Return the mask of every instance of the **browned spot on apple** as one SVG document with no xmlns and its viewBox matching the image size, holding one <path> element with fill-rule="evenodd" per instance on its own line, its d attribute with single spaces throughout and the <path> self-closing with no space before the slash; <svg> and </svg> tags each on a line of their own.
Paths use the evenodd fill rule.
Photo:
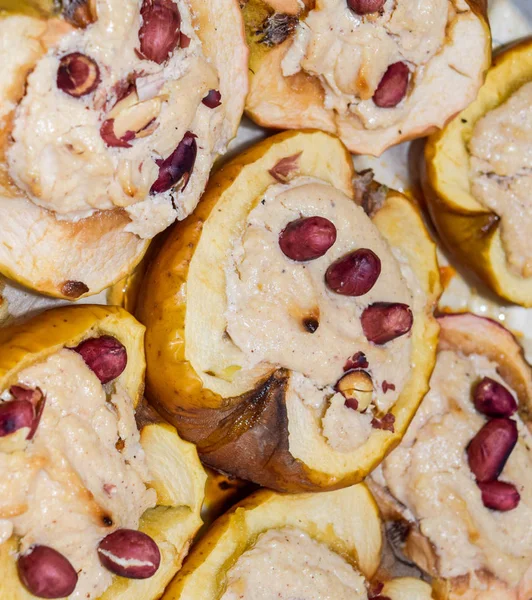
<svg viewBox="0 0 532 600">
<path fill-rule="evenodd" d="M 65 296 L 69 298 L 75 299 L 89 292 L 88 286 L 82 282 L 69 280 L 64 282 L 60 289 L 61 293 Z"/>
<path fill-rule="evenodd" d="M 277 46 L 282 43 L 294 32 L 299 20 L 299 16 L 281 13 L 275 13 L 265 19 L 260 27 L 255 32 L 259 37 L 259 43 L 269 47 Z"/>
</svg>

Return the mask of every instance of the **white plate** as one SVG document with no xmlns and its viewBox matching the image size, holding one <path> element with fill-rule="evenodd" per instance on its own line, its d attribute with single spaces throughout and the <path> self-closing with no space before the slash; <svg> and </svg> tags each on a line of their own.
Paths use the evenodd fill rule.
<svg viewBox="0 0 532 600">
<path fill-rule="evenodd" d="M 442 297 L 440 305 L 442 309 L 462 311 L 467 310 L 499 320 L 512 330 L 522 342 L 528 359 L 532 363 L 532 310 L 504 303 L 467 275 L 441 251 L 441 264 L 445 265 L 451 263 L 456 272 Z M 524 36 L 532 34 L 532 2 L 528 0 L 491 0 L 490 5 L 490 16 L 494 45 L 496 47 Z M 407 160 L 410 143 L 405 143 L 387 151 L 379 158 L 360 156 L 354 158 L 354 163 L 357 169 L 372 168 L 379 182 L 402 191 L 411 188 L 407 166 Z M 44 297 L 24 290 L 9 282 L 5 282 L 2 292 L 10 316 L 15 318 L 28 315 L 49 307 L 69 303 Z M 265 137 L 265 131 L 245 119 L 241 126 L 237 137 L 230 146 L 230 154 L 235 154 L 253 142 Z M 107 293 L 102 293 L 79 302 L 106 304 Z"/>
</svg>

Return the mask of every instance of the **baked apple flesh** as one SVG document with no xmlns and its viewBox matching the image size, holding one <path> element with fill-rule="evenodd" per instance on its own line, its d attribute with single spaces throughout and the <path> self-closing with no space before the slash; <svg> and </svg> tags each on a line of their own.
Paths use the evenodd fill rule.
<svg viewBox="0 0 532 600">
<path fill-rule="evenodd" d="M 213 6 L 191 0 L 97 0 L 65 3 L 65 20 L 53 17 L 47 20 L 11 14 L 0 20 L 4 73 L 0 87 L 3 108 L 0 112 L 0 205 L 10 226 L 3 229 L 0 256 L 0 267 L 7 276 L 47 294 L 73 299 L 100 291 L 127 275 L 141 259 L 150 240 L 176 220 L 185 218 L 194 208 L 205 186 L 213 163 L 235 133 L 242 113 L 247 84 L 247 55 L 239 6 L 232 0 Z M 213 28 L 213 20 L 226 22 L 227 30 Z M 226 34 L 232 36 L 232 46 L 224 48 Z"/>
<path fill-rule="evenodd" d="M 530 597 L 530 567 L 532 563 L 532 535 L 522 524 L 532 519 L 532 483 L 528 474 L 532 464 L 530 421 L 532 371 L 525 361 L 517 341 L 498 323 L 468 314 L 442 316 L 439 351 L 429 390 L 400 445 L 372 476 L 386 516 L 393 520 L 406 520 L 403 552 L 434 577 L 440 579 L 445 598 L 513 599 L 524 600 Z"/>
<path fill-rule="evenodd" d="M 3 390 L 0 401 L 0 466 L 4 485 L 0 507 L 0 569 L 2 577 L 0 596 L 12 598 L 129 598 L 133 597 L 158 598 L 178 568 L 201 521 L 199 515 L 206 478 L 193 447 L 179 439 L 173 427 L 162 423 L 156 412 L 138 404 L 143 372 L 143 328 L 126 312 L 93 307 L 76 311 L 61 309 L 47 313 L 25 325 L 6 329 L 0 351 L 0 367 Z M 48 326 L 60 329 L 45 345 Z M 31 345 L 24 344 L 31 335 Z"/>
<path fill-rule="evenodd" d="M 514 45 L 497 56 L 477 99 L 441 132 L 430 137 L 425 150 L 424 189 L 431 215 L 443 241 L 461 262 L 473 270 L 500 296 L 510 301 L 526 306 L 532 305 L 532 248 L 528 233 L 532 225 L 530 221 L 530 137 L 529 115 L 532 90 L 532 41 L 528 39 Z"/>
<path fill-rule="evenodd" d="M 405 577 L 384 583 L 374 579 L 379 564 L 382 544 L 380 519 L 374 500 L 364 485 L 357 485 L 343 490 L 315 495 L 304 494 L 289 496 L 282 496 L 266 491 L 260 491 L 237 505 L 228 513 L 218 519 L 193 550 L 185 567 L 168 588 L 163 600 L 235 600 L 241 597 L 271 599 L 278 598 L 287 600 L 296 597 L 316 600 L 329 596 L 338 600 L 379 598 L 421 600 L 430 600 L 431 586 L 421 581 Z"/>
<path fill-rule="evenodd" d="M 474 100 L 490 61 L 490 34 L 484 3 L 445 0 L 416 2 L 405 0 L 395 2 L 344 0 L 325 0 L 318 3 L 304 2 L 294 14 L 291 1 L 250 0 L 243 9 L 251 48 L 252 78 L 246 108 L 251 117 L 263 126 L 284 128 L 315 127 L 338 134 L 352 152 L 379 155 L 387 148 L 403 140 L 420 137 L 437 128 L 443 127 L 448 120 Z"/>
<path fill-rule="evenodd" d="M 433 342 L 437 329 L 431 315 L 439 289 L 433 246 L 414 207 L 399 193 L 380 193 L 381 206 L 372 219 L 353 200 L 351 164 L 343 146 L 325 133 L 289 133 L 261 144 L 217 173 L 196 218 L 176 230 L 148 271 L 139 306 L 140 319 L 148 326 L 148 396 L 179 429 L 184 437 L 197 443 L 206 464 L 239 477 L 282 490 L 345 486 L 362 478 L 401 437 L 425 389 L 433 357 Z M 177 285 L 183 276 L 186 281 L 186 305 L 182 305 Z M 161 285 L 157 280 L 169 268 L 179 276 Z M 185 341 L 181 356 L 174 351 L 175 334 Z M 399 222 L 408 223 L 409 240 L 400 235 Z M 321 162 L 320 146 L 330 149 L 325 163 Z M 185 250 L 183 244 L 189 231 L 194 236 Z M 169 373 L 158 370 L 161 363 Z"/>
</svg>

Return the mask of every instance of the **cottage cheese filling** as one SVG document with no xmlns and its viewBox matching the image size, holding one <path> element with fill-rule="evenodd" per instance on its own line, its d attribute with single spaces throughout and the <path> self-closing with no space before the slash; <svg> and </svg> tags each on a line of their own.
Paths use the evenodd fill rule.
<svg viewBox="0 0 532 600">
<path fill-rule="evenodd" d="M 63 349 L 42 362 L 24 370 L 19 375 L 18 382 L 34 389 L 39 387 L 46 397 L 46 404 L 36 435 L 24 450 L 0 453 L 0 544 L 15 535 L 19 538 L 21 554 L 34 544 L 50 546 L 64 555 L 78 573 L 78 583 L 70 600 L 85 600 L 99 597 L 111 584 L 112 574 L 101 566 L 97 553 L 97 546 L 104 537 L 119 527 L 137 529 L 141 515 L 156 504 L 156 492 L 145 487 L 149 476 L 131 401 L 117 383 L 114 392 L 107 395 L 101 383 L 77 353 Z M 4 392 L 2 399 L 11 400 L 9 392 Z"/>
<path fill-rule="evenodd" d="M 475 126 L 469 147 L 471 153 L 470 172 L 472 193 L 479 202 L 497 214 L 501 220 L 501 234 L 509 265 L 518 273 L 525 277 L 532 276 L 532 182 L 532 83 L 526 83 L 505 102 L 497 108 L 487 113 Z"/>
<path fill-rule="evenodd" d="M 220 600 L 367 600 L 368 596 L 365 585 L 365 578 L 340 556 L 331 550 L 324 544 L 316 541 L 299 529 L 284 528 L 277 530 L 270 530 L 260 535 L 254 546 L 242 554 L 226 575 L 226 588 Z"/>
<path fill-rule="evenodd" d="M 421 80 L 424 66 L 436 56 L 445 43 L 447 27 L 456 14 L 453 2 L 446 0 L 387 0 L 381 12 L 364 16 L 360 16 L 348 8 L 346 0 L 321 0 L 313 10 L 300 22 L 293 42 L 282 63 L 283 76 L 290 76 L 302 70 L 319 78 L 325 92 L 325 106 L 342 114 L 351 113 L 358 117 L 365 128 L 372 129 L 387 127 L 403 119 L 413 108 L 407 97 L 396 108 L 378 108 L 372 98 L 382 78 L 391 64 L 405 62 L 411 72 L 411 79 Z M 459 9 L 469 11 L 467 4 Z"/>
<path fill-rule="evenodd" d="M 201 101 L 211 89 L 218 89 L 218 75 L 203 54 L 202 45 L 194 29 L 188 5 L 184 0 L 175 0 L 181 16 L 181 32 L 191 40 L 188 48 L 177 48 L 166 62 L 161 65 L 138 56 L 142 0 L 96 0 L 98 21 L 84 29 L 73 29 L 62 38 L 57 48 L 53 48 L 38 61 L 27 82 L 27 92 L 16 110 L 11 144 L 7 152 L 9 175 L 34 203 L 52 211 L 61 219 L 78 220 L 100 210 L 124 208 L 132 220 L 127 230 L 149 239 L 178 218 L 183 218 L 192 211 L 206 182 L 214 156 L 223 148 L 222 132 L 223 116 L 221 110 L 208 108 Z M 173 190 L 150 196 L 150 189 L 160 173 L 156 161 L 170 157 L 188 130 L 197 136 L 198 155 L 190 180 L 184 191 Z M 129 81 L 136 80 L 136 91 L 126 123 L 148 113 L 152 119 L 143 133 L 131 142 L 131 148 L 109 147 L 99 132 Z M 94 92 L 75 99 L 57 88 L 56 81 L 61 58 L 77 51 L 93 59 L 99 66 L 101 81 Z"/>
<path fill-rule="evenodd" d="M 501 481 L 508 481 L 516 485 L 521 496 L 519 506 L 508 512 L 496 512 L 485 507 L 481 499 L 481 493 L 469 468 L 465 448 L 486 421 L 485 417 L 476 411 L 471 398 L 471 388 L 484 376 L 504 383 L 497 372 L 497 366 L 485 357 L 478 355 L 465 356 L 451 351 L 444 351 L 439 353 L 430 389 L 400 445 L 383 463 L 383 473 L 386 483 L 394 497 L 404 504 L 418 522 L 422 532 L 434 546 L 439 559 L 438 566 L 439 574 L 446 578 L 469 574 L 484 568 L 512 586 L 516 585 L 532 562 L 532 529 L 528 526 L 532 521 L 532 437 L 518 416 L 519 439 L 500 477 Z"/>
<path fill-rule="evenodd" d="M 411 340 L 408 334 L 381 346 L 368 342 L 362 330 L 360 316 L 365 308 L 374 302 L 401 302 L 409 305 L 414 313 L 423 302 L 423 296 L 407 263 L 391 249 L 362 209 L 341 192 L 323 182 L 309 178 L 297 178 L 287 185 L 273 185 L 249 214 L 243 236 L 235 241 L 226 266 L 227 331 L 233 343 L 243 351 L 246 362 L 242 367 L 248 371 L 262 364 L 283 367 L 291 371 L 288 395 L 304 403 L 322 423 L 322 432 L 334 449 L 348 452 L 363 444 L 372 432 L 371 422 L 375 406 L 384 412 L 393 405 L 407 380 L 411 366 Z M 303 216 L 321 216 L 331 221 L 337 227 L 337 241 L 323 257 L 306 262 L 295 262 L 285 256 L 279 246 L 279 235 L 288 223 Z M 363 296 L 349 297 L 336 294 L 325 285 L 324 275 L 329 265 L 338 258 L 360 247 L 372 249 L 381 260 L 381 274 L 373 288 Z M 344 396 L 334 391 L 334 385 L 343 376 L 346 360 L 359 351 L 365 354 L 374 389 L 373 403 L 365 413 L 346 408 Z M 304 326 L 304 320 L 310 316 L 320 324 L 312 334 Z"/>
</svg>

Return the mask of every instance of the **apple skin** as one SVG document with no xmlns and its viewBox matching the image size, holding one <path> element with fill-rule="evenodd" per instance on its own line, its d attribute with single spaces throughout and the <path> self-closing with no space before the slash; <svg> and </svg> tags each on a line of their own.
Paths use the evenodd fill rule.
<svg viewBox="0 0 532 600">
<path fill-rule="evenodd" d="M 146 344 L 147 360 L 147 397 L 164 417 L 176 427 L 183 438 L 196 444 L 203 462 L 209 467 L 275 490 L 287 492 L 318 491 L 342 488 L 359 482 L 398 444 L 427 388 L 434 361 L 438 330 L 433 311 L 441 291 L 434 245 L 424 227 L 418 210 L 400 193 L 388 191 L 383 205 L 373 216 L 375 224 L 387 240 L 407 255 L 426 294 L 426 310 L 415 319 L 414 329 L 416 365 L 410 381 L 393 409 L 396 419 L 394 433 L 380 431 L 372 434 L 373 442 L 361 452 L 361 458 L 354 468 L 342 473 L 326 473 L 311 469 L 291 455 L 289 449 L 288 418 L 285 400 L 288 371 L 278 368 L 258 382 L 254 390 L 235 398 L 223 398 L 205 387 L 186 356 L 185 324 L 187 312 L 187 295 L 178 292 L 185 289 L 190 265 L 211 211 L 222 198 L 233 198 L 233 193 L 255 199 L 276 181 L 268 172 L 279 160 L 301 154 L 301 175 L 313 176 L 332 184 L 354 198 L 352 161 L 347 149 L 333 136 L 317 131 L 279 133 L 254 146 L 225 165 L 214 175 L 195 213 L 172 229 L 159 252 L 148 267 L 137 304 L 137 318 L 147 326 Z M 403 233 L 407 227 L 410 234 L 407 240 Z"/>
<path fill-rule="evenodd" d="M 378 580 L 384 584 L 381 594 L 393 600 L 432 600 L 431 586 L 423 581 L 409 577 L 404 577 L 388 580 L 378 571 L 382 552 L 382 533 L 380 516 L 373 498 L 363 483 L 346 489 L 318 494 L 281 495 L 270 491 L 260 490 L 239 503 L 217 520 L 193 549 L 184 567 L 168 588 L 162 600 L 216 600 L 223 592 L 225 573 L 254 542 L 259 534 L 270 529 L 293 527 L 303 531 L 335 552 L 340 552 L 369 582 Z"/>
<path fill-rule="evenodd" d="M 524 278 L 513 272 L 508 266 L 500 233 L 500 220 L 498 216 L 478 203 L 471 194 L 468 175 L 469 155 L 466 142 L 470 139 L 475 124 L 483 115 L 503 103 L 523 84 L 532 80 L 532 38 L 527 38 L 503 48 L 495 57 L 491 68 L 476 100 L 456 117 L 441 131 L 430 136 L 426 143 L 424 154 L 421 158 L 420 175 L 425 201 L 432 220 L 443 243 L 461 264 L 472 271 L 503 299 L 527 307 L 532 306 L 532 277 Z"/>
<path fill-rule="evenodd" d="M 126 368 L 116 381 L 125 389 L 135 405 L 137 424 L 151 477 L 150 486 L 157 491 L 157 506 L 146 511 L 141 518 L 139 529 L 154 539 L 161 552 L 161 564 L 156 574 L 149 579 L 137 580 L 114 577 L 112 584 L 98 600 L 128 600 L 135 598 L 154 600 L 160 598 L 166 586 L 180 568 L 193 538 L 202 524 L 200 513 L 204 495 L 206 476 L 193 445 L 180 439 L 174 427 L 163 421 L 159 414 L 143 400 L 145 363 L 144 354 L 144 327 L 122 308 L 85 305 L 56 308 L 40 314 L 27 321 L 0 329 L 0 390 L 7 389 L 16 382 L 18 372 L 46 358 L 65 347 L 74 348 L 85 339 L 105 334 L 114 336 L 127 348 L 128 362 Z M 0 597 L 12 600 L 30 600 L 34 598 L 22 585 L 18 576 L 16 562 L 18 540 L 13 536 L 0 546 Z M 178 489 L 175 484 L 176 480 L 182 482 Z"/>
</svg>

